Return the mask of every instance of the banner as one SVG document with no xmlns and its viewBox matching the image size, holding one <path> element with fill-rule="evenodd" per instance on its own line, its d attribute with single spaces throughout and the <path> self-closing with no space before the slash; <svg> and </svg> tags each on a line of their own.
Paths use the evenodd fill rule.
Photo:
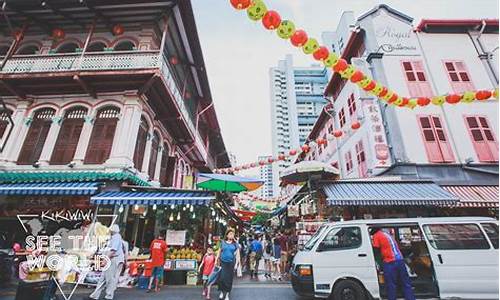
<svg viewBox="0 0 500 300">
<path fill-rule="evenodd" d="M 167 230 L 166 235 L 166 242 L 168 246 L 183 246 L 185 245 L 186 235 L 186 230 L 179 231 L 171 230 Z"/>
</svg>

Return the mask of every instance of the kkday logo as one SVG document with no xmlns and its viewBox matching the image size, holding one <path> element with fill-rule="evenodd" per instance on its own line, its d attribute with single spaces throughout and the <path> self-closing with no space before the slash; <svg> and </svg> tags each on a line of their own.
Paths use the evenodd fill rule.
<svg viewBox="0 0 500 300">
<path fill-rule="evenodd" d="M 90 271 L 105 271 L 110 267 L 111 261 L 107 255 L 110 249 L 107 245 L 108 236 L 104 233 L 106 227 L 97 221 L 98 218 L 111 218 L 110 226 L 114 224 L 118 216 L 113 214 L 95 214 L 91 211 L 74 210 L 74 211 L 66 210 L 62 211 L 45 211 L 40 214 L 17 215 L 20 224 L 28 235 L 25 240 L 26 244 L 26 250 L 31 253 L 27 256 L 27 266 L 30 271 L 38 269 L 47 268 L 57 274 L 51 276 L 65 300 L 70 300 L 79 284 L 83 282 Z M 79 228 L 60 228 L 53 234 L 45 234 L 42 223 L 47 221 L 59 224 L 66 222 L 80 224 Z M 71 272 L 79 272 L 78 280 L 68 296 L 60 286 L 65 283 Z M 80 225 L 85 222 L 90 225 Z"/>
</svg>

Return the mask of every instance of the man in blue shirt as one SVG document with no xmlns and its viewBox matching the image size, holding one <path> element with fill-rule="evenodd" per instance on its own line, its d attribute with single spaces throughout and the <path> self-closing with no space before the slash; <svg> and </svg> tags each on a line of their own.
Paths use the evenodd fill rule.
<svg viewBox="0 0 500 300">
<path fill-rule="evenodd" d="M 259 236 L 256 235 L 250 245 L 250 272 L 251 278 L 256 277 L 257 277 L 258 269 L 259 262 L 262 256 L 263 252 L 263 247 Z"/>
</svg>

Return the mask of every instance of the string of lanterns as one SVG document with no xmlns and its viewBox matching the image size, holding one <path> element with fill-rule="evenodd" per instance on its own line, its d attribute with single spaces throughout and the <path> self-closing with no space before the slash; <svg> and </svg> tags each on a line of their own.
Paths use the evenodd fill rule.
<svg viewBox="0 0 500 300">
<path fill-rule="evenodd" d="M 330 52 L 327 47 L 320 45 L 317 39 L 309 37 L 307 33 L 301 29 L 297 29 L 294 23 L 289 20 L 282 20 L 280 14 L 273 10 L 269 10 L 262 0 L 230 0 L 231 5 L 238 10 L 246 10 L 249 18 L 254 21 L 261 20 L 264 27 L 268 30 L 276 30 L 278 37 L 285 39 L 289 39 L 292 45 L 296 47 L 301 47 L 304 53 L 308 55 L 312 55 L 315 60 L 320 61 L 328 68 L 332 68 L 334 72 L 339 73 L 342 78 L 349 80 L 353 83 L 357 84 L 360 88 L 390 105 L 401 107 L 406 107 L 412 109 L 417 106 L 426 106 L 430 104 L 436 105 L 464 103 L 470 103 L 474 101 L 482 101 L 494 98 L 498 100 L 499 96 L 498 88 L 493 90 L 489 90 L 467 91 L 461 94 L 452 94 L 440 95 L 432 97 L 404 97 L 379 83 L 365 74 L 360 70 L 358 70 L 335 52 Z"/>
<path fill-rule="evenodd" d="M 307 153 L 311 151 L 314 147 L 323 145 L 326 147 L 330 141 L 342 138 L 346 133 L 345 131 L 338 129 L 340 130 L 335 130 L 330 134 L 328 134 L 326 139 L 324 138 L 319 138 L 303 145 L 299 148 L 295 149 L 291 149 L 286 153 L 282 153 L 275 157 L 270 157 L 266 160 L 261 160 L 256 162 L 250 163 L 228 168 L 214 169 L 213 172 L 217 174 L 228 174 L 238 172 L 244 170 L 258 168 L 278 162 L 287 160 L 292 159 L 297 155 L 301 153 Z M 355 131 L 361 128 L 361 124 L 358 120 L 351 123 L 350 130 Z"/>
</svg>

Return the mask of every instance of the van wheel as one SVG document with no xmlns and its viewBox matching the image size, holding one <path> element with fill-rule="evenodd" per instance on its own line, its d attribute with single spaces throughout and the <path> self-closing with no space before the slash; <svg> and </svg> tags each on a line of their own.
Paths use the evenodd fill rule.
<svg viewBox="0 0 500 300">
<path fill-rule="evenodd" d="M 331 299 L 334 300 L 365 300 L 366 298 L 365 291 L 363 287 L 358 283 L 354 281 L 350 280 L 342 280 L 334 286 L 334 287 Z"/>
</svg>

